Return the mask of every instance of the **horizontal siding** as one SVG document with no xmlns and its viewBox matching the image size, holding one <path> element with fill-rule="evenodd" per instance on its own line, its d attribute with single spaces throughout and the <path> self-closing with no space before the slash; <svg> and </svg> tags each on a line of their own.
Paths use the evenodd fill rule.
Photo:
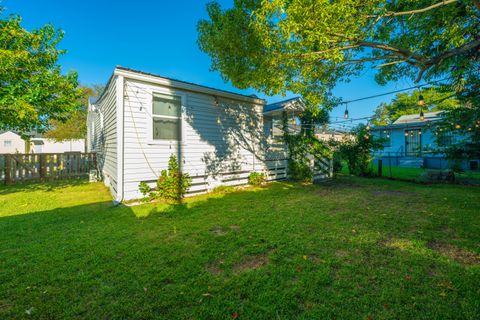
<svg viewBox="0 0 480 320">
<path fill-rule="evenodd" d="M 186 104 L 183 115 L 182 128 L 184 138 L 180 146 L 176 143 L 166 144 L 149 144 L 149 131 L 151 119 L 151 97 L 153 92 L 166 92 L 170 89 L 126 79 L 125 91 L 124 136 L 124 185 L 125 199 L 139 198 L 138 185 L 141 181 L 151 181 L 152 187 L 162 169 L 166 169 L 170 154 L 180 155 L 181 159 L 182 170 L 195 178 L 189 192 L 194 194 L 204 192 L 222 184 L 227 185 L 243 184 L 247 182 L 248 174 L 253 171 L 266 171 L 264 160 L 265 147 L 263 145 L 263 127 L 262 106 L 220 99 L 217 107 L 214 96 L 184 91 L 175 91 L 174 95 L 179 94 L 186 96 Z M 241 174 L 230 174 L 233 172 L 245 172 Z"/>
<path fill-rule="evenodd" d="M 89 133 L 90 135 L 93 127 L 93 136 L 90 137 L 89 146 L 90 150 L 97 153 L 97 163 L 106 185 L 109 186 L 113 196 L 115 198 L 117 194 L 117 137 L 116 100 L 116 80 L 111 81 L 107 92 L 101 101 L 94 106 L 99 110 L 96 112 L 90 111 L 88 116 L 89 122 Z"/>
</svg>

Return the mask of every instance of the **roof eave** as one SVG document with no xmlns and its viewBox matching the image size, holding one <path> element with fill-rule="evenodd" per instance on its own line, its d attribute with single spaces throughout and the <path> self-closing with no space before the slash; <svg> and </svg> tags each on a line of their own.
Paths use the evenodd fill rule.
<svg viewBox="0 0 480 320">
<path fill-rule="evenodd" d="M 114 69 L 114 76 L 124 76 L 125 78 L 147 82 L 153 83 L 169 87 L 173 87 L 178 89 L 212 95 L 257 104 L 262 106 L 266 104 L 265 100 L 244 95 L 213 88 L 173 79 L 168 78 L 153 74 L 118 66 Z"/>
</svg>

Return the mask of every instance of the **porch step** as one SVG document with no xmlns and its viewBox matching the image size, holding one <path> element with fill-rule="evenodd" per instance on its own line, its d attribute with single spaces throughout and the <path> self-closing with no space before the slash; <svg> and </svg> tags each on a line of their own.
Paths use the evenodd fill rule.
<svg viewBox="0 0 480 320">
<path fill-rule="evenodd" d="M 399 167 L 407 167 L 420 168 L 423 164 L 423 158 L 405 157 L 399 159 Z"/>
</svg>

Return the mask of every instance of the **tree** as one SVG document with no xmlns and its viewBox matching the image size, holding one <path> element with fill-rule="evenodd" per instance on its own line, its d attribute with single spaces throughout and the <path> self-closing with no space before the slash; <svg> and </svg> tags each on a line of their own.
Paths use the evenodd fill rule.
<svg viewBox="0 0 480 320">
<path fill-rule="evenodd" d="M 407 76 L 417 81 L 448 77 L 447 82 L 457 89 L 461 87 L 465 96 L 478 95 L 479 82 L 478 75 L 480 68 L 479 59 L 480 37 L 479 32 L 480 0 L 404 0 L 400 1 L 358 0 L 331 1 L 327 0 L 235 0 L 233 8 L 225 10 L 215 1 L 207 5 L 209 20 L 200 20 L 198 27 L 200 48 L 212 58 L 212 70 L 218 70 L 224 78 L 240 88 L 252 87 L 269 95 L 284 94 L 288 91 L 300 94 L 315 105 L 323 103 L 329 96 L 330 91 L 338 81 L 346 81 L 353 76 L 358 76 L 365 67 L 377 68 L 376 80 L 381 84 Z"/>
<path fill-rule="evenodd" d="M 411 93 L 398 93 L 393 100 L 389 104 L 384 103 L 380 104 L 376 109 L 374 113 L 374 117 L 371 122 L 376 125 L 385 125 L 390 124 L 397 120 L 401 115 L 420 114 L 420 108 L 424 112 L 429 112 L 455 109 L 460 106 L 460 102 L 454 98 L 455 93 L 442 91 L 441 88 L 435 87 L 431 87 L 420 90 L 417 90 Z M 420 95 L 423 96 L 425 103 L 421 108 L 418 104 Z"/>
<path fill-rule="evenodd" d="M 460 108 L 453 109 L 448 111 L 446 116 L 438 126 L 436 131 L 437 143 L 440 147 L 435 151 L 446 155 L 447 159 L 451 160 L 452 168 L 456 172 L 459 168 L 454 166 L 459 160 L 480 159 L 480 114 L 479 110 L 472 107 L 471 104 L 467 104 Z M 455 137 L 454 142 L 451 144 L 444 147 L 442 143 L 439 143 L 445 135 Z"/>
<path fill-rule="evenodd" d="M 361 124 L 354 128 L 351 133 L 352 135 L 351 139 L 344 140 L 339 146 L 339 151 L 340 157 L 346 161 L 347 163 L 350 174 L 365 176 L 372 176 L 374 173 L 371 166 L 371 162 L 373 158 L 372 151 L 380 150 L 383 146 L 382 144 L 384 140 L 373 136 L 364 124 Z"/>
<path fill-rule="evenodd" d="M 73 139 L 82 139 L 86 137 L 87 129 L 86 125 L 88 109 L 88 99 L 92 96 L 98 96 L 103 91 L 104 87 L 103 85 L 94 85 L 90 87 L 86 86 L 79 87 L 80 95 L 76 102 L 75 107 L 68 119 L 64 121 L 53 119 L 49 120 L 49 129 L 45 132 L 44 137 L 53 139 L 57 141 L 61 141 Z"/>
<path fill-rule="evenodd" d="M 18 16 L 12 16 L 7 18 L 1 17 L 0 22 L 0 129 L 14 130 L 26 133 L 33 130 L 44 131 L 51 120 L 65 121 L 75 109 L 75 103 L 78 98 L 77 81 L 77 74 L 73 72 L 62 75 L 58 60 L 59 56 L 63 55 L 66 51 L 56 48 L 63 37 L 63 32 L 55 29 L 52 25 L 46 25 L 36 30 L 28 31 L 21 26 L 22 19 Z"/>
</svg>

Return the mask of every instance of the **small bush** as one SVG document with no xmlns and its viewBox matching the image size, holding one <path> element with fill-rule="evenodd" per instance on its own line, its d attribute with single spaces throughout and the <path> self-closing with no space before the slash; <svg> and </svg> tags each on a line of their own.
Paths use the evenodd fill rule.
<svg viewBox="0 0 480 320">
<path fill-rule="evenodd" d="M 166 199 L 177 200 L 181 199 L 185 194 L 187 190 L 191 185 L 191 179 L 189 175 L 180 171 L 177 159 L 174 155 L 171 155 L 168 164 L 168 170 L 162 170 L 161 174 L 157 182 L 157 188 L 158 196 Z"/>
<path fill-rule="evenodd" d="M 156 193 L 155 192 L 146 182 L 142 181 L 139 185 L 139 190 L 142 194 L 144 196 L 143 200 L 145 201 L 149 201 L 155 198 L 156 197 Z"/>
<path fill-rule="evenodd" d="M 339 152 L 335 152 L 333 158 L 333 173 L 339 173 L 341 172 L 343 167 L 342 160 L 341 156 Z"/>
<path fill-rule="evenodd" d="M 265 183 L 266 182 L 266 178 L 264 173 L 256 172 L 251 172 L 248 178 L 248 183 L 251 185 L 255 186 L 259 186 Z"/>
</svg>

